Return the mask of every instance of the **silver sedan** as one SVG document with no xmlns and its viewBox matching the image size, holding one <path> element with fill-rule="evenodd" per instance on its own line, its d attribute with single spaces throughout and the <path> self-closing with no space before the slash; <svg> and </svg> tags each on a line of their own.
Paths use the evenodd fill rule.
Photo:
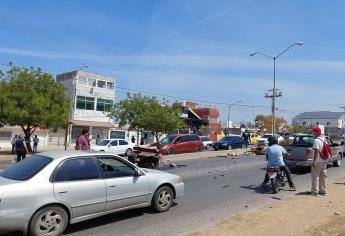
<svg viewBox="0 0 345 236">
<path fill-rule="evenodd" d="M 60 151 L 43 153 L 32 156 L 0 172 L 0 230 L 15 231 L 21 231 L 25 234 L 29 233 L 34 236 L 54 236 L 61 235 L 68 225 L 115 212 L 130 209 L 150 206 L 157 212 L 163 212 L 169 210 L 173 203 L 173 199 L 182 196 L 184 192 L 184 184 L 179 176 L 166 172 L 139 168 L 118 156 L 106 154 L 75 151 Z"/>
</svg>

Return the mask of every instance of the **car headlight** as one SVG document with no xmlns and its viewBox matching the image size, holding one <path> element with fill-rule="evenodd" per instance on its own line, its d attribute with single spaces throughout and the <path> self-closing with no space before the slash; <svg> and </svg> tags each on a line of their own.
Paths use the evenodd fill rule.
<svg viewBox="0 0 345 236">
<path fill-rule="evenodd" d="M 178 177 L 176 180 L 176 184 L 180 184 L 183 183 L 182 178 Z"/>
</svg>

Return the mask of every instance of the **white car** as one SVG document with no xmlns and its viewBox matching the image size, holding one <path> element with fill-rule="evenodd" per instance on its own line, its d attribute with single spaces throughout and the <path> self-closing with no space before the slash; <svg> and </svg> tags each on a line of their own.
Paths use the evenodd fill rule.
<svg viewBox="0 0 345 236">
<path fill-rule="evenodd" d="M 257 142 L 257 144 L 268 144 L 268 139 L 271 137 L 273 137 L 273 134 L 265 134 L 259 138 Z M 284 139 L 282 136 L 281 136 L 277 134 L 275 134 L 276 139 L 277 137 L 278 143 L 279 143 L 285 140 Z"/>
<path fill-rule="evenodd" d="M 125 140 L 121 139 L 103 139 L 105 140 L 101 140 L 97 145 L 93 146 L 91 146 L 91 150 L 106 152 L 119 155 L 125 155 L 127 156 L 132 154 L 135 144 L 134 143 L 130 143 Z"/>
<path fill-rule="evenodd" d="M 213 146 L 213 142 L 211 140 L 208 136 L 200 136 L 200 138 L 202 141 L 205 148 L 205 149 L 209 149 Z"/>
</svg>

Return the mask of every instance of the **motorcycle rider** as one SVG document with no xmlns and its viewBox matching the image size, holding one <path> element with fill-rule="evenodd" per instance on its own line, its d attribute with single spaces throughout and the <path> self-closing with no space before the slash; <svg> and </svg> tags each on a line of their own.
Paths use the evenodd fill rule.
<svg viewBox="0 0 345 236">
<path fill-rule="evenodd" d="M 278 166 L 282 172 L 283 171 L 284 171 L 287 177 L 289 183 L 290 189 L 290 191 L 296 191 L 294 184 L 291 177 L 291 173 L 289 169 L 285 164 L 283 160 L 283 156 L 288 154 L 287 153 L 287 152 L 282 146 L 278 145 L 278 141 L 276 137 L 271 137 L 268 139 L 269 143 L 269 147 L 266 152 L 266 160 L 268 160 L 267 168 L 268 167 Z M 268 175 L 266 172 L 265 179 L 262 185 L 264 186 L 268 184 L 269 179 Z"/>
</svg>

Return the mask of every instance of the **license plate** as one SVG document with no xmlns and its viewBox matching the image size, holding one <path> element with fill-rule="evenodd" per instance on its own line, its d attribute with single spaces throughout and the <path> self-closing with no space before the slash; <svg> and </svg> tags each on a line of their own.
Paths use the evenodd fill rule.
<svg viewBox="0 0 345 236">
<path fill-rule="evenodd" d="M 268 173 L 269 178 L 275 178 L 277 174 L 278 173 Z"/>
</svg>

